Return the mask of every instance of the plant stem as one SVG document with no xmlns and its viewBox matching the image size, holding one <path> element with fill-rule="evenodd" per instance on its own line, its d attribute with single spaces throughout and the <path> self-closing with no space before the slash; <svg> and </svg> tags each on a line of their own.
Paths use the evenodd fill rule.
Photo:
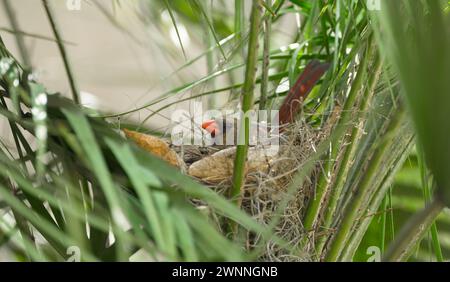
<svg viewBox="0 0 450 282">
<path fill-rule="evenodd" d="M 269 67 L 270 63 L 270 40 L 271 26 L 272 18 L 267 16 L 264 20 L 264 36 L 263 63 L 262 70 L 261 89 L 261 93 L 259 103 L 259 109 L 263 111 L 266 107 L 266 104 L 268 89 Z M 272 1 L 270 0 L 266 0 L 266 5 L 270 5 Z"/>
<path fill-rule="evenodd" d="M 425 203 L 430 203 L 428 202 L 432 200 L 429 182 L 428 173 L 424 159 L 425 159 L 423 151 L 419 144 L 417 144 L 418 150 L 417 155 L 418 153 L 418 158 L 419 168 L 421 175 L 421 180 L 423 188 L 423 195 Z M 437 225 L 436 227 L 436 222 L 433 222 L 430 228 L 431 237 L 433 246 L 435 253 L 436 259 L 439 263 L 443 261 L 443 256 L 438 236 Z"/>
<path fill-rule="evenodd" d="M 169 0 L 165 0 L 164 3 L 166 7 L 170 17 L 173 25 L 176 32 L 177 38 L 179 42 L 185 61 L 187 61 L 187 58 L 184 46 L 180 35 L 176 21 L 170 5 L 168 1 Z"/>
<path fill-rule="evenodd" d="M 326 254 L 326 261 L 336 261 L 340 256 L 348 241 L 351 234 L 352 228 L 358 219 L 358 213 L 364 211 L 363 206 L 372 193 L 373 189 L 376 189 L 372 183 L 377 175 L 377 171 L 383 163 L 383 161 L 385 154 L 389 153 L 389 148 L 394 140 L 393 138 L 385 138 L 381 144 L 379 144 L 371 159 L 370 164 L 367 169 L 355 192 L 356 194 L 349 204 L 345 209 L 343 219 L 339 226 L 336 234 L 334 237 L 329 250 Z M 405 111 L 400 111 L 393 119 L 390 123 L 386 131 L 386 136 L 395 133 L 403 124 L 405 115 Z"/>
<path fill-rule="evenodd" d="M 341 10 L 340 5 L 341 7 L 341 2 L 342 1 L 338 0 L 336 2 L 335 17 L 336 15 L 335 35 L 335 49 L 334 56 L 333 73 L 336 73 L 336 70 L 339 65 L 339 58 L 340 58 L 338 50 L 339 50 L 339 38 L 338 34 L 340 33 L 340 26 Z"/>
<path fill-rule="evenodd" d="M 242 38 L 242 34 L 244 29 L 244 11 L 245 7 L 244 2 L 243 0 L 235 0 L 235 11 L 234 26 L 236 37 L 236 42 L 240 42 Z"/>
<path fill-rule="evenodd" d="M 444 204 L 436 197 L 431 203 L 426 206 L 423 210 L 415 214 L 403 227 L 383 258 L 383 261 L 406 261 L 415 248 L 417 244 L 428 231 L 433 222 L 440 213 L 444 207 Z"/>
<path fill-rule="evenodd" d="M 61 37 L 57 26 L 50 6 L 47 0 L 42 0 L 43 5 L 45 9 L 46 13 L 57 43 L 64 65 L 68 78 L 70 86 L 72 93 L 72 97 L 75 103 L 78 104 L 80 103 L 79 92 L 76 85 L 73 73 L 70 66 L 68 57 Z"/>
<path fill-rule="evenodd" d="M 4 7 L 9 21 L 13 32 L 14 32 L 16 43 L 24 66 L 29 67 L 31 67 L 31 61 L 29 55 L 27 51 L 23 37 L 23 33 L 20 30 L 19 24 L 17 20 L 16 21 L 16 16 L 13 8 L 10 4 L 9 0 L 3 0 L 3 5 Z"/>
<path fill-rule="evenodd" d="M 29 254 L 31 252 L 30 248 L 32 247 L 34 250 L 36 247 L 35 238 L 27 220 L 19 213 L 14 209 L 11 209 L 12 211 L 13 216 L 16 222 L 16 225 L 18 229 L 19 230 L 23 240 L 29 240 L 31 244 L 29 245 L 25 244 L 25 251 L 28 258 L 31 262 L 31 258 Z M 3 185 L 10 188 L 12 194 L 16 196 L 18 193 L 18 189 L 15 188 L 12 183 L 10 179 L 6 179 L 0 178 L 0 185 Z"/>
<path fill-rule="evenodd" d="M 380 249 L 382 254 L 383 254 L 385 250 L 386 240 L 386 233 L 387 227 L 386 229 L 387 223 L 387 214 L 389 199 L 388 200 L 388 195 L 385 195 L 385 197 L 383 201 L 382 209 L 381 228 L 382 228 L 381 232 Z"/>
<path fill-rule="evenodd" d="M 319 216 L 323 203 L 325 203 L 328 192 L 330 181 L 330 176 L 339 152 L 339 148 L 341 144 L 341 138 L 336 138 L 334 142 L 331 145 L 331 149 L 329 159 L 325 164 L 324 171 L 321 175 L 316 189 L 316 193 L 314 197 L 311 201 L 306 212 L 304 222 L 304 226 L 307 231 L 313 229 Z M 356 76 L 353 82 L 340 117 L 337 123 L 336 128 L 349 126 L 349 122 L 353 114 L 353 108 L 357 97 L 363 85 L 369 58 L 368 56 L 371 43 L 369 38 L 369 41 L 366 54 L 361 59 L 360 65 L 359 65 Z M 343 136 L 346 131 L 342 131 Z"/>
<path fill-rule="evenodd" d="M 433 222 L 433 223 L 430 228 L 431 237 L 433 246 L 435 253 L 437 263 L 438 262 L 443 262 L 444 260 L 443 254 L 441 248 L 440 242 L 439 240 L 437 226 L 436 222 Z"/>
<path fill-rule="evenodd" d="M 206 55 L 207 66 L 208 74 L 209 74 L 213 73 L 214 69 L 214 53 L 209 51 Z M 207 29 L 207 27 L 205 27 L 207 31 L 206 33 L 205 31 L 205 44 L 207 44 L 208 49 L 215 46 L 215 43 L 213 35 L 211 30 Z M 208 98 L 208 107 L 209 109 L 213 109 L 216 105 L 216 96 L 214 95 Z M 213 4 L 212 0 L 211 0 L 206 3 L 206 7 L 207 11 L 212 19 L 213 13 L 212 14 L 213 9 Z M 211 90 L 212 89 L 216 89 L 215 84 L 213 79 L 210 83 Z"/>
<path fill-rule="evenodd" d="M 349 141 L 349 145 L 345 148 L 345 152 L 340 164 L 334 184 L 329 197 L 329 202 L 325 211 L 323 227 L 326 229 L 330 228 L 332 223 L 334 214 L 336 210 L 338 201 L 341 195 L 343 189 L 349 172 L 354 163 L 354 158 L 358 147 L 360 143 L 358 141 L 364 132 L 364 126 L 358 122 L 353 127 Z M 373 75 L 369 78 L 368 84 L 361 101 L 358 111 L 360 115 L 361 123 L 365 121 L 369 106 L 374 94 L 374 90 L 377 84 L 380 75 L 381 65 L 381 59 L 377 53 L 376 56 L 372 71 Z M 322 240 L 319 241 L 319 245 L 316 249 L 320 252 L 326 240 L 326 236 L 324 236 Z"/>
<path fill-rule="evenodd" d="M 244 115 L 251 109 L 253 103 L 253 99 L 255 83 L 255 78 L 257 66 L 258 50 L 258 37 L 261 19 L 261 8 L 258 0 L 254 0 L 252 6 L 250 22 L 250 34 L 248 46 L 248 52 L 246 63 L 245 79 L 242 91 L 242 111 Z M 241 203 L 241 187 L 243 186 L 244 180 L 245 167 L 247 155 L 249 139 L 249 120 L 243 116 L 240 121 L 240 129 L 239 136 L 240 139 L 245 138 L 243 145 L 238 145 L 234 164 L 233 179 L 232 181 L 233 185 L 231 190 L 230 197 L 239 207 Z"/>
<path fill-rule="evenodd" d="M 402 131 L 399 135 L 407 137 L 400 140 L 392 142 L 391 147 L 394 147 L 384 156 L 387 160 L 383 162 L 389 164 L 384 166 L 388 170 L 382 169 L 380 175 L 385 175 L 384 180 L 379 184 L 372 184 L 373 186 L 378 187 L 376 191 L 372 192 L 372 198 L 369 203 L 362 206 L 360 209 L 368 211 L 360 217 L 356 224 L 357 228 L 354 228 L 345 246 L 339 259 L 341 261 L 351 261 L 369 226 L 373 219 L 373 215 L 378 211 L 384 196 L 389 194 L 390 188 L 394 180 L 396 173 L 400 170 L 409 154 L 414 143 L 413 135 L 410 129 L 401 129 Z M 388 203 L 388 206 L 392 207 L 392 205 Z"/>
<path fill-rule="evenodd" d="M 205 21 L 208 26 L 215 41 L 223 57 L 223 61 L 227 61 L 227 57 L 222 47 L 221 48 L 220 40 L 219 40 L 215 31 L 213 22 L 213 18 L 210 19 L 205 11 L 205 10 L 202 5 L 198 0 L 194 0 L 195 7 L 199 9 L 201 14 L 202 14 Z"/>
</svg>

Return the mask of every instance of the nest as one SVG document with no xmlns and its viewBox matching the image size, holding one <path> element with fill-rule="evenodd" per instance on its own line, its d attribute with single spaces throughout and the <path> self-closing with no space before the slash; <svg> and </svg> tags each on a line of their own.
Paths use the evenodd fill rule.
<svg viewBox="0 0 450 282">
<path fill-rule="evenodd" d="M 279 154 L 272 164 L 272 168 L 268 174 L 260 175 L 258 179 L 253 185 L 251 182 L 245 190 L 242 207 L 260 223 L 266 225 L 270 224 L 275 215 L 282 200 L 290 197 L 286 207 L 282 211 L 279 221 L 274 230 L 277 235 L 289 243 L 290 246 L 299 246 L 301 242 L 306 236 L 302 223 L 304 212 L 309 200 L 314 192 L 315 177 L 318 167 L 312 172 L 296 190 L 293 195 L 288 195 L 288 189 L 293 181 L 294 175 L 303 168 L 305 163 L 314 152 L 315 148 L 321 140 L 320 132 L 312 129 L 308 125 L 299 122 L 290 126 L 287 130 L 285 136 L 285 149 L 281 150 Z M 267 242 L 264 254 L 260 259 L 264 261 L 302 261 L 309 260 L 308 252 L 305 251 L 294 254 L 272 242 Z M 259 238 L 255 238 L 252 243 L 254 245 L 258 244 Z"/>
<path fill-rule="evenodd" d="M 309 200 L 313 195 L 317 176 L 321 165 L 318 163 L 302 184 L 298 187 L 293 195 L 289 195 L 288 190 L 296 173 L 302 169 L 311 156 L 315 153 L 315 149 L 321 141 L 328 137 L 330 125 L 320 129 L 314 129 L 301 120 L 285 128 L 280 145 L 280 149 L 276 155 L 269 153 L 264 153 L 265 147 L 250 147 L 249 154 L 246 181 L 242 197 L 242 208 L 261 224 L 268 226 L 275 216 L 282 201 L 288 196 L 290 200 L 282 211 L 279 221 L 274 230 L 277 235 L 292 246 L 298 246 L 307 236 L 302 224 L 302 219 Z M 207 151 L 190 165 L 190 169 L 202 160 L 207 160 L 205 163 L 209 170 L 204 169 L 198 180 L 221 194 L 226 195 L 231 186 L 232 164 L 235 159 L 232 148 L 222 156 L 219 155 L 225 150 L 216 152 L 213 148 Z M 294 253 L 279 246 L 274 242 L 269 241 L 265 246 L 265 251 L 259 260 L 266 261 L 309 261 L 314 251 L 311 245 L 307 243 L 304 249 Z M 246 245 L 249 250 L 253 249 L 259 245 L 262 239 L 249 232 L 246 239 Z M 250 156 L 254 151 L 264 152 L 256 156 Z M 187 155 L 186 161 L 192 161 L 191 155 Z M 217 175 L 222 175 L 221 179 L 216 179 Z M 203 203 L 196 202 L 199 207 Z M 221 158 L 215 158 L 218 154 Z"/>
<path fill-rule="evenodd" d="M 281 212 L 278 224 L 274 227 L 274 232 L 291 246 L 299 246 L 308 237 L 302 223 L 302 219 L 309 200 L 314 195 L 316 178 L 321 167 L 318 162 L 313 170 L 296 189 L 293 195 L 288 194 L 288 188 L 292 185 L 294 176 L 303 169 L 306 163 L 314 153 L 317 146 L 328 135 L 325 131 L 312 128 L 304 122 L 297 122 L 286 129 L 284 143 L 284 147 L 273 162 L 272 167 L 268 174 L 255 173 L 256 182 L 251 182 L 246 186 L 242 203 L 242 207 L 260 223 L 268 226 L 279 211 L 280 203 L 287 198 L 289 201 L 286 206 Z M 264 254 L 259 258 L 263 261 L 309 261 L 314 249 L 308 244 L 304 245 L 304 249 L 293 252 L 284 248 L 271 241 L 266 244 Z M 249 237 L 249 243 L 250 247 L 257 245 L 261 238 L 253 238 Z"/>
<path fill-rule="evenodd" d="M 314 251 L 311 243 L 302 244 L 308 237 L 302 225 L 302 221 L 309 199 L 313 196 L 316 179 L 320 171 L 320 163 L 317 163 L 313 170 L 299 187 L 297 187 L 293 195 L 289 195 L 288 190 L 296 173 L 302 169 L 313 154 L 320 142 L 328 137 L 335 120 L 334 113 L 327 124 L 319 129 L 314 129 L 302 120 L 288 126 L 284 130 L 280 144 L 280 149 L 276 154 L 268 153 L 264 147 L 250 147 L 246 170 L 246 180 L 242 198 L 242 208 L 262 225 L 268 226 L 276 215 L 282 201 L 290 197 L 286 206 L 282 211 L 274 230 L 276 234 L 291 246 L 304 246 L 303 250 L 288 250 L 271 241 L 265 243 L 265 250 L 259 260 L 264 261 L 310 261 Z M 220 194 L 226 195 L 230 188 L 235 152 L 235 148 L 200 147 L 194 146 L 170 147 L 179 157 L 178 161 L 173 161 L 173 153 L 168 161 Z M 250 232 L 246 235 L 246 246 L 250 250 L 256 247 L 261 247 L 262 238 Z M 193 199 L 193 203 L 201 209 L 208 209 L 207 204 Z M 220 220 L 216 218 L 210 213 L 217 221 L 220 227 Z M 138 143 L 142 148 L 142 139 Z M 167 155 L 167 150 L 162 150 Z M 130 133 L 126 135 L 131 138 Z"/>
</svg>

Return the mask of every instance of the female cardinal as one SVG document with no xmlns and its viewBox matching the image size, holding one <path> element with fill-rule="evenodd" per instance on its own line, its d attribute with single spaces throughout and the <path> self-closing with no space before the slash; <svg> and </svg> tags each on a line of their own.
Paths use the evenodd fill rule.
<svg viewBox="0 0 450 282">
<path fill-rule="evenodd" d="M 317 60 L 313 60 L 307 65 L 302 73 L 299 77 L 294 85 L 290 90 L 279 109 L 278 117 L 280 126 L 279 129 L 280 133 L 283 130 L 283 126 L 292 122 L 299 111 L 302 102 L 307 96 L 323 75 L 328 69 L 330 65 L 329 63 L 321 63 Z M 211 119 L 203 122 L 201 126 L 203 129 L 207 131 L 214 140 L 215 144 L 224 145 L 236 145 L 237 130 L 233 130 L 237 127 L 238 123 L 236 119 L 232 119 L 232 121 L 221 119 Z M 227 138 L 227 134 L 233 134 L 233 138 Z"/>
</svg>

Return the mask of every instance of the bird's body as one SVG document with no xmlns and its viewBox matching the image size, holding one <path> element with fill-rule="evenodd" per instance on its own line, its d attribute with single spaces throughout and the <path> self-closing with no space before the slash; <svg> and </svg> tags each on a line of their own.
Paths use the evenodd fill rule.
<svg viewBox="0 0 450 282">
<path fill-rule="evenodd" d="M 212 146 L 204 146 L 188 145 L 180 146 L 166 145 L 159 142 L 155 144 L 149 144 L 145 143 L 145 149 L 149 150 L 169 162 L 178 165 L 179 160 L 172 155 L 177 155 L 181 157 L 183 163 L 187 165 L 187 173 L 192 176 L 205 182 L 214 183 L 218 183 L 229 179 L 232 175 L 236 150 L 236 145 L 243 145 L 242 141 L 239 135 L 239 120 L 235 118 L 229 119 L 218 118 L 204 121 L 201 126 L 209 135 Z M 279 110 L 278 116 L 279 124 L 270 126 L 266 124 L 258 123 L 251 121 L 249 141 L 250 145 L 262 145 L 249 147 L 246 166 L 246 173 L 267 173 L 278 152 L 266 144 L 262 143 L 260 137 L 272 138 L 280 138 L 280 135 L 273 134 L 274 131 L 281 134 L 285 125 L 293 122 L 296 116 L 300 112 L 302 102 L 311 91 L 328 68 L 329 64 L 313 61 L 308 64 L 303 72 L 284 100 Z M 137 142 L 141 147 L 144 142 Z M 129 137 L 133 137 L 131 133 L 127 132 Z"/>
</svg>

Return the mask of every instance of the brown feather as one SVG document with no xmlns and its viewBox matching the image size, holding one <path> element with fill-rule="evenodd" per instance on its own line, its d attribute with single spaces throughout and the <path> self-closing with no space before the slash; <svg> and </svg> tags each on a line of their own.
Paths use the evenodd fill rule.
<svg viewBox="0 0 450 282">
<path fill-rule="evenodd" d="M 302 74 L 300 75 L 295 84 L 290 90 L 288 94 L 282 104 L 279 110 L 279 121 L 280 125 L 290 124 L 295 118 L 299 111 L 301 105 L 303 101 L 311 91 L 323 75 L 328 69 L 330 65 L 329 63 L 321 63 L 316 60 L 312 60 L 306 67 Z"/>
</svg>

